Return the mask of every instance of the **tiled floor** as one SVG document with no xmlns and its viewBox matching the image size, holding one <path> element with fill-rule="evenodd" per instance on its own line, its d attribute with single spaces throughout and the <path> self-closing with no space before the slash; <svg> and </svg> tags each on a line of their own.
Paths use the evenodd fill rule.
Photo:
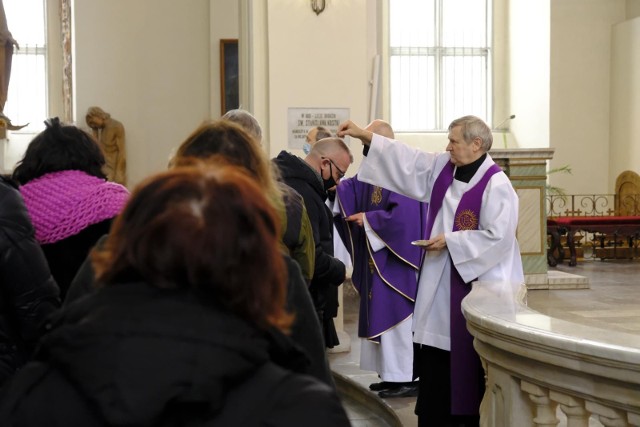
<svg viewBox="0 0 640 427">
<path fill-rule="evenodd" d="M 380 381 L 375 372 L 369 371 L 363 371 L 359 369 L 360 351 L 360 340 L 357 336 L 358 306 L 358 296 L 350 284 L 344 288 L 344 327 L 351 339 L 351 352 L 329 354 L 330 363 L 333 370 L 351 379 L 362 386 L 373 398 L 377 398 L 377 394 L 368 390 L 369 384 Z M 395 398 L 384 400 L 396 413 L 404 427 L 417 427 L 417 416 L 413 413 L 416 398 Z M 353 426 L 387 426 L 379 422 L 376 415 L 364 412 L 359 408 L 349 409 L 349 402 L 345 403 Z"/>
<path fill-rule="evenodd" d="M 532 290 L 528 292 L 528 306 L 537 311 L 551 316 L 600 328 L 611 328 L 640 335 L 640 260 L 610 260 L 604 261 L 594 260 L 580 261 L 576 267 L 570 267 L 565 264 L 555 267 L 556 270 L 589 277 L 591 289 L 559 290 Z M 367 388 L 370 383 L 379 381 L 375 373 L 359 370 L 359 340 L 356 335 L 357 327 L 357 295 L 347 287 L 344 300 L 345 312 L 345 329 L 351 337 L 351 351 L 347 353 L 330 354 L 329 358 L 333 369 Z M 415 398 L 386 399 L 387 404 L 393 408 L 405 427 L 417 427 L 417 418 L 413 413 Z M 346 404 L 353 426 L 382 426 L 378 418 L 358 405 Z"/>
<path fill-rule="evenodd" d="M 528 292 L 528 304 L 530 308 L 547 315 L 569 321 L 601 328 L 607 328 L 629 333 L 640 334 L 640 260 L 592 260 L 588 261 L 579 261 L 577 267 L 570 267 L 565 264 L 557 266 L 557 270 L 589 277 L 591 289 L 566 290 L 536 290 Z"/>
</svg>

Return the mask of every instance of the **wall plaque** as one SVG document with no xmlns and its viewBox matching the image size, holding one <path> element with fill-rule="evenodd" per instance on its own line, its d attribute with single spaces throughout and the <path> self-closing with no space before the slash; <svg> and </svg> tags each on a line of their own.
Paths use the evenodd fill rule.
<svg viewBox="0 0 640 427">
<path fill-rule="evenodd" d="M 288 149 L 302 149 L 307 134 L 310 129 L 317 126 L 323 126 L 327 128 L 335 135 L 340 124 L 350 118 L 350 108 L 288 108 Z M 345 143 L 349 143 L 348 138 L 345 138 Z"/>
</svg>

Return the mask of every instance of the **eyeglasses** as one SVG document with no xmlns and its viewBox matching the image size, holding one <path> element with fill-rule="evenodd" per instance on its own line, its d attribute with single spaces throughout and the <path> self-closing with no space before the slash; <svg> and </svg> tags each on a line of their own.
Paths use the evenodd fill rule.
<svg viewBox="0 0 640 427">
<path fill-rule="evenodd" d="M 345 175 L 345 172 L 340 169 L 334 161 L 330 158 L 326 157 L 322 157 L 322 159 L 326 159 L 329 160 L 332 165 L 335 166 L 339 173 L 338 175 L 338 179 L 342 179 Z"/>
</svg>

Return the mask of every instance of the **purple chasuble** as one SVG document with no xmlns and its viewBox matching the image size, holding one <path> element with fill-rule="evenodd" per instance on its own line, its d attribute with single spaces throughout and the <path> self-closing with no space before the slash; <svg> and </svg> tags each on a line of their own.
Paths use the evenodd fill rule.
<svg viewBox="0 0 640 427">
<path fill-rule="evenodd" d="M 450 312 L 450 327 L 451 349 L 450 353 L 451 367 L 451 410 L 453 415 L 477 415 L 482 397 L 481 393 L 482 387 L 478 382 L 483 380 L 481 363 L 478 356 L 473 347 L 473 338 L 466 328 L 466 321 L 461 310 L 461 302 L 471 289 L 470 283 L 465 283 L 452 262 L 451 271 Z M 475 186 L 464 193 L 456 209 L 452 231 L 471 230 L 478 230 L 483 193 L 491 177 L 502 170 L 498 165 L 494 163 Z M 427 220 L 427 229 L 430 237 L 435 218 L 443 203 L 444 197 L 454 178 L 454 167 L 453 163 L 448 163 L 435 181 L 429 206 L 429 212 Z"/>
<path fill-rule="evenodd" d="M 337 187 L 338 198 L 343 218 L 360 212 L 365 212 L 367 221 L 375 233 L 387 246 L 374 253 L 369 244 L 364 227 L 344 221 L 336 221 L 336 227 L 352 257 L 354 267 L 352 280 L 360 296 L 359 325 L 358 336 L 378 341 L 381 335 L 412 315 L 417 288 L 417 280 L 416 276 L 422 256 L 422 250 L 418 247 L 411 245 L 411 241 L 424 238 L 423 226 L 426 213 L 426 204 L 369 184 L 360 182 L 356 176 L 350 179 L 343 179 Z"/>
</svg>

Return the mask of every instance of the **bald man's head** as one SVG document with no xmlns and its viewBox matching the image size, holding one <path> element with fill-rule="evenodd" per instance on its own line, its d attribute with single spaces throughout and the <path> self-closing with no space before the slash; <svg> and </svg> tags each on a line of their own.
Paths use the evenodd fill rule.
<svg viewBox="0 0 640 427">
<path fill-rule="evenodd" d="M 352 163 L 353 161 L 353 156 L 349 148 L 346 144 L 341 138 L 335 137 L 329 137 L 318 140 L 313 146 L 311 153 L 312 154 L 322 157 L 323 156 L 330 156 L 336 153 L 343 152 L 347 153 Z"/>
<path fill-rule="evenodd" d="M 371 132 L 391 139 L 395 139 L 394 132 L 390 124 L 384 120 L 376 119 L 369 124 L 365 129 Z"/>
</svg>

